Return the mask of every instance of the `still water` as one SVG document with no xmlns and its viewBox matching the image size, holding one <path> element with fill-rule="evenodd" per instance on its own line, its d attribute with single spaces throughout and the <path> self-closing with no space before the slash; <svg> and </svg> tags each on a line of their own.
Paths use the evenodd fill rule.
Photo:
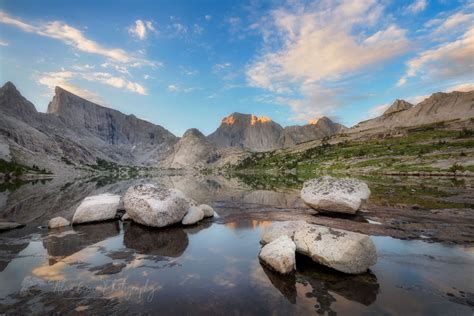
<svg viewBox="0 0 474 316">
<path fill-rule="evenodd" d="M 283 209 L 297 206 L 299 202 L 293 197 L 283 198 L 275 192 L 260 196 L 253 191 L 244 200 L 238 188 L 230 189 L 215 183 L 199 186 L 182 179 L 174 179 L 174 184 L 180 183 L 200 194 L 192 198 L 215 205 L 217 216 L 189 229 L 178 226 L 161 229 L 151 229 L 133 223 L 117 221 L 78 226 L 62 230 L 48 231 L 42 224 L 53 215 L 51 209 L 57 208 L 55 215 L 71 215 L 66 203 L 74 204 L 92 191 L 120 191 L 131 183 L 112 184 L 107 187 L 69 185 L 47 197 L 45 192 L 37 197 L 31 188 L 34 205 L 17 203 L 16 208 L 6 207 L 8 215 L 14 218 L 26 218 L 25 210 L 30 210 L 31 221 L 24 228 L 0 234 L 0 313 L 75 313 L 100 314 L 109 313 L 124 314 L 137 313 L 184 314 L 289 315 L 293 314 L 358 315 L 472 315 L 474 306 L 474 248 L 469 245 L 453 245 L 415 240 L 402 240 L 385 236 L 372 236 L 379 256 L 377 264 L 366 274 L 354 276 L 339 273 L 314 263 L 303 256 L 297 256 L 297 272 L 286 277 L 276 274 L 264 267 L 258 260 L 260 234 L 263 227 L 271 224 L 271 220 L 253 219 L 247 216 L 231 221 L 221 221 L 222 217 L 242 211 L 234 206 L 249 203 L 260 212 L 265 212 L 271 200 Z M 14 201 L 22 199 L 13 195 Z M 268 205 L 259 209 L 258 205 Z"/>
</svg>

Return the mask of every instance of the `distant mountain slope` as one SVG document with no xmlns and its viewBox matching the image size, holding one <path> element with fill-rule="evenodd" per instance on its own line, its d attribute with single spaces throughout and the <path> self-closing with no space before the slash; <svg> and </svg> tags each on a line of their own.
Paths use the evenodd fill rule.
<svg viewBox="0 0 474 316">
<path fill-rule="evenodd" d="M 474 117 L 474 91 L 467 92 L 435 93 L 428 98 L 414 106 L 407 102 L 402 100 L 396 100 L 383 115 L 366 121 L 360 122 L 345 132 L 352 134 L 363 132 L 376 132 L 401 127 L 417 126 L 421 125 L 454 120 L 464 120 Z"/>
<path fill-rule="evenodd" d="M 83 164 L 94 164 L 98 158 L 125 164 L 137 164 L 156 165 L 167 156 L 178 138 L 162 127 L 137 118 L 132 115 L 126 115 L 118 111 L 100 106 L 77 96 L 58 87 L 55 95 L 48 107 L 48 113 L 38 113 L 32 103 L 25 99 L 10 81 L 0 88 L 0 142 L 8 147 L 8 155 L 2 158 L 11 158 L 30 165 L 34 163 L 51 170 L 57 170 L 64 166 L 66 161 L 75 162 Z"/>
<path fill-rule="evenodd" d="M 283 132 L 282 139 L 282 143 L 284 147 L 290 147 L 296 144 L 331 136 L 336 134 L 340 132 L 346 128 L 346 127 L 338 123 L 334 123 L 333 121 L 326 117 L 321 117 L 316 121 L 310 124 L 299 126 L 298 125 L 285 127 Z"/>
<path fill-rule="evenodd" d="M 277 149 L 284 147 L 289 147 L 299 143 L 322 138 L 327 136 L 331 136 L 342 130 L 345 126 L 332 122 L 328 117 L 322 117 L 316 123 L 299 126 L 291 126 L 283 128 L 277 123 L 266 117 L 260 117 L 250 114 L 233 113 L 222 120 L 221 124 L 217 130 L 208 136 L 209 140 L 221 147 L 234 147 L 246 149 L 253 151 L 265 151 Z"/>
<path fill-rule="evenodd" d="M 283 129 L 280 125 L 265 117 L 260 117 L 250 114 L 233 113 L 222 120 L 218 129 L 207 137 L 210 141 L 222 147 L 235 147 L 247 149 L 254 151 L 266 151 L 275 149 L 281 147 L 281 140 L 280 140 Z"/>
<path fill-rule="evenodd" d="M 212 144 L 198 129 L 189 129 L 184 133 L 182 137 L 174 146 L 173 153 L 169 156 L 165 162 L 165 167 L 178 168 L 184 168 L 192 166 L 204 166 L 214 162 L 220 158 L 220 155 L 218 154 L 216 145 Z"/>
</svg>

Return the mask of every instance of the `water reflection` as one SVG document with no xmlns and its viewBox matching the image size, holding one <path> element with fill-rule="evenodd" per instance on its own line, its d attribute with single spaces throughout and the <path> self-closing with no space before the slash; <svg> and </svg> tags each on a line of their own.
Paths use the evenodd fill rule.
<svg viewBox="0 0 474 316">
<path fill-rule="evenodd" d="M 50 265 L 54 264 L 59 258 L 69 256 L 87 247 L 105 239 L 119 234 L 120 230 L 119 222 L 115 221 L 114 222 L 94 223 L 83 225 L 77 225 L 72 229 L 55 230 L 49 231 L 48 235 L 43 240 L 43 245 L 47 251 L 50 258 Z"/>
<path fill-rule="evenodd" d="M 160 229 L 147 227 L 133 223 L 126 223 L 124 226 L 124 245 L 129 248 L 136 250 L 139 254 L 156 255 L 170 257 L 180 257 L 186 249 L 189 243 L 187 234 L 181 226 L 158 228 Z"/>
<path fill-rule="evenodd" d="M 297 255 L 297 268 L 295 273 L 289 275 L 283 276 L 270 270 L 263 265 L 261 267 L 272 284 L 290 303 L 295 304 L 298 296 L 297 285 L 301 284 L 305 289 L 309 284 L 311 291 L 303 294 L 308 298 L 314 298 L 317 304 L 315 304 L 318 314 L 324 314 L 334 312 L 330 306 L 337 301 L 336 297 L 331 293 L 335 293 L 350 301 L 357 302 L 367 306 L 375 302 L 379 291 L 379 285 L 376 276 L 370 272 L 360 275 L 349 275 L 337 272 L 326 267 L 316 264 L 308 257 L 301 255 Z"/>
</svg>

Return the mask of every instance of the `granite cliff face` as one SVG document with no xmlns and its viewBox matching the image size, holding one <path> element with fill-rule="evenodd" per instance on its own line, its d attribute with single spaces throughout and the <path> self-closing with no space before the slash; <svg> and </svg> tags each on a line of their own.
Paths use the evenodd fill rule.
<svg viewBox="0 0 474 316">
<path fill-rule="evenodd" d="M 234 113 L 223 119 L 219 128 L 207 137 L 210 141 L 222 147 L 234 147 L 256 151 L 267 151 L 295 145 L 295 144 L 334 135 L 345 127 L 332 121 L 326 117 L 320 118 L 316 123 L 299 126 L 291 126 L 283 128 L 280 125 L 265 117 L 259 117 L 249 114 Z"/>
<path fill-rule="evenodd" d="M 433 94 L 423 101 L 414 106 L 407 102 L 402 100 L 397 100 L 386 110 L 384 114 L 376 118 L 361 122 L 345 132 L 350 134 L 363 133 L 371 133 L 380 132 L 396 128 L 418 126 L 422 125 L 455 120 L 465 120 L 474 117 L 474 91 L 466 92 L 455 92 L 447 93 L 438 92 Z"/>
<path fill-rule="evenodd" d="M 38 112 L 32 103 L 25 99 L 11 82 L 7 82 L 0 90 L 0 159 L 13 160 L 30 166 L 34 164 L 57 173 L 70 170 L 72 165 L 95 164 L 99 158 L 121 164 L 182 168 L 221 166 L 228 163 L 234 163 L 251 151 L 265 151 L 291 147 L 298 145 L 311 146 L 311 141 L 339 134 L 343 136 L 358 137 L 362 135 L 374 135 L 394 129 L 441 122 L 473 120 L 474 114 L 474 91 L 468 92 L 436 93 L 416 105 L 398 99 L 379 117 L 362 122 L 349 129 L 324 117 L 308 125 L 282 127 L 268 118 L 247 114 L 234 113 L 223 119 L 218 129 L 213 133 L 206 137 L 196 129 L 190 129 L 180 139 L 161 126 L 139 119 L 133 115 L 126 115 L 118 111 L 98 105 L 57 87 L 53 98 L 48 107 L 47 113 Z"/>
<path fill-rule="evenodd" d="M 34 163 L 49 170 L 58 171 L 65 168 L 65 161 L 82 164 L 95 164 L 98 158 L 125 164 L 148 165 L 156 165 L 169 155 L 178 138 L 162 127 L 112 109 L 106 108 L 88 101 L 58 87 L 55 95 L 48 107 L 48 113 L 38 113 L 32 103 L 21 95 L 12 83 L 8 82 L 0 90 L 0 142 L 6 150 L 2 150 L 3 159 L 9 159 L 13 158 L 17 161 L 29 165 Z"/>
<path fill-rule="evenodd" d="M 282 136 L 282 143 L 283 147 L 290 147 L 300 143 L 302 143 L 313 140 L 320 139 L 334 135 L 344 130 L 346 127 L 338 123 L 333 122 L 333 121 L 326 117 L 321 117 L 316 121 L 306 125 L 300 126 L 297 125 L 285 127 Z"/>
<path fill-rule="evenodd" d="M 198 129 L 188 129 L 183 135 L 181 139 L 175 144 L 173 152 L 167 159 L 165 163 L 165 166 L 173 168 L 202 167 L 211 164 L 221 158 L 216 145 L 212 144 Z"/>
<path fill-rule="evenodd" d="M 383 115 L 387 115 L 398 112 L 410 109 L 414 105 L 404 100 L 396 99 L 392 104 L 383 114 Z"/>
<path fill-rule="evenodd" d="M 250 114 L 233 113 L 222 120 L 220 125 L 217 130 L 208 136 L 209 140 L 221 147 L 234 147 L 251 150 L 252 151 L 266 151 L 275 149 L 281 147 L 280 143 L 280 139 L 283 129 L 280 125 L 265 117 L 260 117 Z"/>
</svg>

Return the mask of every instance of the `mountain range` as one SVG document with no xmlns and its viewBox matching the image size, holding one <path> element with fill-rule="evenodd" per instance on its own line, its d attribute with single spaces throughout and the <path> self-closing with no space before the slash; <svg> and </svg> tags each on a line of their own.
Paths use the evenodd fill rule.
<svg viewBox="0 0 474 316">
<path fill-rule="evenodd" d="M 99 159 L 122 164 L 152 166 L 171 168 L 203 167 L 231 163 L 247 152 L 252 151 L 266 151 L 292 147 L 302 143 L 333 136 L 342 133 L 352 135 L 363 133 L 375 133 L 390 129 L 447 121 L 472 119 L 474 115 L 474 91 L 468 92 L 436 93 L 415 106 L 403 100 L 396 100 L 381 116 L 360 123 L 349 129 L 325 117 L 306 125 L 283 127 L 269 118 L 248 114 L 234 113 L 222 119 L 220 126 L 212 133 L 206 137 L 198 129 L 188 129 L 181 138 L 177 137 L 163 127 L 113 109 L 101 106 L 71 93 L 59 87 L 55 88 L 55 94 L 45 113 L 38 112 L 32 103 L 25 99 L 11 82 L 7 82 L 0 90 L 0 159 L 9 160 L 28 165 L 35 164 L 40 167 L 59 173 L 71 170 L 73 165 L 95 165 Z"/>
</svg>

